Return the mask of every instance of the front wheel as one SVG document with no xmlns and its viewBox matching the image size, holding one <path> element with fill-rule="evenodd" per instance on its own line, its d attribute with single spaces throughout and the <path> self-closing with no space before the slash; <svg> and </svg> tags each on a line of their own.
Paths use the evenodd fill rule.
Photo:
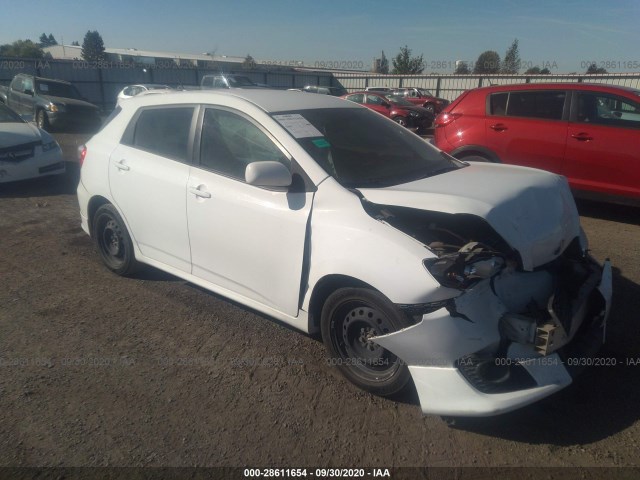
<svg viewBox="0 0 640 480">
<path fill-rule="evenodd" d="M 474 155 L 468 155 L 460 158 L 458 159 L 467 162 L 493 162 L 490 159 L 482 155 L 476 154 L 472 154 Z"/>
<path fill-rule="evenodd" d="M 394 117 L 393 120 L 400 125 L 406 128 L 408 124 L 407 121 L 407 119 L 405 117 L 397 116 L 398 117 Z"/>
<path fill-rule="evenodd" d="M 93 235 L 98 250 L 104 263 L 110 270 L 119 275 L 130 275 L 139 269 L 139 264 L 135 259 L 132 242 L 129 234 L 121 217 L 113 205 L 109 204 L 105 204 L 98 208 L 94 217 L 93 224 Z"/>
<path fill-rule="evenodd" d="M 408 321 L 402 312 L 379 292 L 362 288 L 342 288 L 330 295 L 324 305 L 321 318 L 321 330 L 324 343 L 331 357 L 331 364 L 337 366 L 343 375 L 358 387 L 375 394 L 385 396 L 397 394 L 407 386 L 410 380 L 410 375 L 407 365 L 396 356 L 373 341 L 376 336 L 384 335 L 409 327 Z"/>
<path fill-rule="evenodd" d="M 425 104 L 424 107 L 426 110 L 433 114 L 435 114 L 435 106 L 432 104 Z"/>
<path fill-rule="evenodd" d="M 49 128 L 49 123 L 48 118 L 45 111 L 43 110 L 38 110 L 36 116 L 36 124 L 40 129 L 44 130 L 48 130 Z"/>
</svg>

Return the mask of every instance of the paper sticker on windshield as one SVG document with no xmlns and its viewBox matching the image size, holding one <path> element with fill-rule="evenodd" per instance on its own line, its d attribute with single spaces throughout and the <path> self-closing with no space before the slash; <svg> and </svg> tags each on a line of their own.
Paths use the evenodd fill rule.
<svg viewBox="0 0 640 480">
<path fill-rule="evenodd" d="M 328 148 L 330 147 L 330 143 L 326 140 L 323 138 L 319 139 L 317 139 L 312 141 L 312 142 L 316 147 L 321 148 Z"/>
<path fill-rule="evenodd" d="M 324 135 L 319 131 L 300 114 L 285 114 L 283 115 L 274 115 L 275 119 L 296 138 L 321 137 Z"/>
<path fill-rule="evenodd" d="M 41 83 L 43 84 L 39 84 L 39 87 L 40 91 L 47 92 L 49 91 L 49 85 L 45 83 Z"/>
</svg>

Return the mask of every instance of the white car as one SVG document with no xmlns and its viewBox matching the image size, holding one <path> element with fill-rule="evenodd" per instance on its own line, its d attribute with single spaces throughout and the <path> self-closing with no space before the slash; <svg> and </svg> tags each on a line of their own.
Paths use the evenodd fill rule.
<svg viewBox="0 0 640 480">
<path fill-rule="evenodd" d="M 126 100 L 138 95 L 142 94 L 153 93 L 164 93 L 172 91 L 171 87 L 166 85 L 160 84 L 137 84 L 135 85 L 130 85 L 125 87 L 118 93 L 117 98 L 117 105 L 120 105 L 123 100 Z"/>
<path fill-rule="evenodd" d="M 0 183 L 22 180 L 65 173 L 65 165 L 59 145 L 51 135 L 34 124 L 25 121 L 16 113 L 4 104 L 0 103 Z"/>
<path fill-rule="evenodd" d="M 329 96 L 270 90 L 191 91 L 126 101 L 84 148 L 78 195 L 83 229 L 94 238 L 106 267 L 123 276 L 134 272 L 139 263 L 151 265 L 264 313 L 305 332 L 320 332 L 334 364 L 354 384 L 378 395 L 393 395 L 414 382 L 423 412 L 451 416 L 486 416 L 512 410 L 549 395 L 571 384 L 575 365 L 602 342 L 611 300 L 611 265 L 599 266 L 590 256 L 573 199 L 564 177 L 537 170 L 497 164 L 467 164 L 454 159 L 392 121 L 357 104 Z"/>
</svg>

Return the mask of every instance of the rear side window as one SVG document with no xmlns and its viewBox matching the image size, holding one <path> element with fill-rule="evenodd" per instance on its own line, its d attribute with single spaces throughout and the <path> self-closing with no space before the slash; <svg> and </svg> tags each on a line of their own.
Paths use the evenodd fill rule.
<svg viewBox="0 0 640 480">
<path fill-rule="evenodd" d="M 362 94 L 353 94 L 346 97 L 348 101 L 349 100 L 356 103 L 363 103 L 364 101 L 364 95 Z"/>
<path fill-rule="evenodd" d="M 138 116 L 130 140 L 124 142 L 134 147 L 165 157 L 184 162 L 188 162 L 188 146 L 194 107 L 176 107 L 172 108 L 155 108 L 143 110 Z"/>
<path fill-rule="evenodd" d="M 507 103 L 507 116 L 520 117 L 536 118 L 552 120 L 561 120 L 563 116 L 564 107 L 566 96 L 566 92 L 562 91 L 523 91 L 521 92 L 510 92 Z"/>
</svg>

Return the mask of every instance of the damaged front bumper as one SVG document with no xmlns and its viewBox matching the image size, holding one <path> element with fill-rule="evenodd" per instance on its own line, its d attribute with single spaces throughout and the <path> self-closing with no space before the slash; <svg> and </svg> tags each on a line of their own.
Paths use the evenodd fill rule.
<svg viewBox="0 0 640 480">
<path fill-rule="evenodd" d="M 489 416 L 507 412 L 537 401 L 569 385 L 576 370 L 573 365 L 584 364 L 578 360 L 595 354 L 604 341 L 607 320 L 610 310 L 612 294 L 612 275 L 610 262 L 606 261 L 602 267 L 589 258 L 580 284 L 571 288 L 571 299 L 558 300 L 556 287 L 547 299 L 540 272 L 518 273 L 500 283 L 495 278 L 484 280 L 450 301 L 448 306 L 423 315 L 419 323 L 397 332 L 374 338 L 375 342 L 394 354 L 407 364 L 419 396 L 423 413 L 453 416 Z M 527 295 L 522 295 L 528 284 L 535 286 L 530 303 L 535 295 L 544 296 L 549 305 L 547 313 L 536 319 L 529 318 L 521 312 Z"/>
</svg>

